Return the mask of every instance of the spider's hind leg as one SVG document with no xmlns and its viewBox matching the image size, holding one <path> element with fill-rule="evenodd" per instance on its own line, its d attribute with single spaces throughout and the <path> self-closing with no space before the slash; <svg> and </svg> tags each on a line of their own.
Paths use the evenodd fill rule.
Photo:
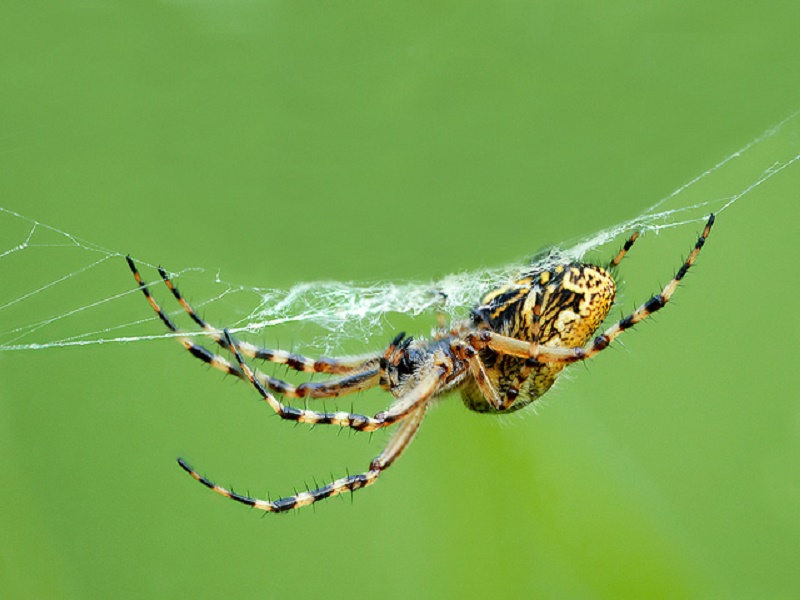
<svg viewBox="0 0 800 600">
<path fill-rule="evenodd" d="M 606 268 L 609 269 L 613 269 L 617 267 L 621 262 L 627 253 L 631 248 L 640 235 L 640 232 L 636 232 L 631 235 L 617 254 L 608 264 Z"/>
</svg>

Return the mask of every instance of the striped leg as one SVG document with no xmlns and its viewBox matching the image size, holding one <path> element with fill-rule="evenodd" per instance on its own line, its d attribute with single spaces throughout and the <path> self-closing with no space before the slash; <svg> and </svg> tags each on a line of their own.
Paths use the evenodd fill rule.
<svg viewBox="0 0 800 600">
<path fill-rule="evenodd" d="M 255 375 L 263 385 L 276 392 L 292 398 L 322 398 L 335 397 L 368 389 L 379 383 L 379 372 L 377 368 L 377 359 L 372 359 L 376 367 L 355 372 L 350 368 L 343 377 L 323 382 L 306 382 L 296 386 L 258 372 Z M 219 370 L 244 380 L 248 379 L 238 366 L 223 357 L 213 353 L 203 346 L 186 337 L 181 337 L 177 339 L 193 356 Z M 180 334 L 181 330 L 173 323 L 151 295 L 147 286 L 143 281 L 132 260 L 128 257 L 128 263 L 142 291 L 155 312 L 172 332 Z M 222 346 L 227 349 L 227 345 L 222 337 L 218 335 Z M 364 367 L 368 366 L 371 362 L 365 362 Z M 190 314 L 195 314 L 189 306 Z M 238 348 L 243 343 L 237 343 Z M 207 324 L 203 327 L 210 329 Z M 170 288 L 177 292 L 170 284 Z"/>
<path fill-rule="evenodd" d="M 367 368 L 378 361 L 378 356 L 374 354 L 341 359 L 323 357 L 316 360 L 284 351 L 263 348 L 244 342 L 240 342 L 239 347 L 242 353 L 250 357 L 288 366 L 296 371 L 316 373 L 347 374 L 353 371 Z M 220 331 L 213 328 L 200 317 L 182 296 L 163 268 L 159 267 L 159 272 L 166 285 L 190 317 L 222 347 L 227 348 Z M 154 311 L 170 330 L 177 333 L 178 329 L 154 299 L 150 293 L 146 283 L 142 279 L 131 257 L 126 256 L 127 263 L 138 284 Z"/>
<path fill-rule="evenodd" d="M 148 302 L 167 328 L 174 332 L 178 332 L 177 328 L 174 324 L 164 312 L 152 296 L 147 285 L 143 280 L 130 256 L 126 256 L 127 263 L 136 281 Z"/>
<path fill-rule="evenodd" d="M 399 427 L 382 453 L 372 461 L 366 473 L 344 477 L 318 488 L 273 501 L 258 499 L 238 494 L 215 484 L 192 469 L 182 458 L 178 458 L 178 464 L 195 479 L 213 491 L 223 496 L 260 510 L 277 513 L 310 505 L 321 500 L 347 492 L 354 492 L 373 484 L 381 473 L 397 459 L 409 445 L 423 420 L 427 406 L 426 402 L 414 409 Z"/>
<path fill-rule="evenodd" d="M 241 353 L 253 358 L 285 365 L 296 371 L 311 373 L 324 373 L 343 374 L 362 369 L 371 363 L 376 362 L 377 358 L 374 354 L 343 359 L 338 359 L 323 357 L 316 360 L 284 351 L 273 349 L 262 348 L 245 342 L 236 342 Z M 210 337 L 222 347 L 228 348 L 220 331 L 212 327 L 200 317 L 182 295 L 162 267 L 158 267 L 158 271 L 169 290 L 195 323 L 208 333 Z"/>
<path fill-rule="evenodd" d="M 319 382 L 306 382 L 295 385 L 267 375 L 258 371 L 254 371 L 254 375 L 262 385 L 277 393 L 289 398 L 308 398 L 317 399 L 337 397 L 366 390 L 376 386 L 380 380 L 380 372 L 378 368 L 373 368 L 352 373 L 330 380 Z M 180 343 L 195 357 L 217 369 L 246 381 L 250 380 L 238 366 L 225 358 L 212 352 L 188 338 L 179 338 Z"/>
<path fill-rule="evenodd" d="M 639 236 L 639 232 L 635 232 L 635 233 L 631 235 L 622 248 L 614 258 L 609 263 L 607 267 L 609 269 L 615 268 L 619 265 L 626 254 L 631 248 Z"/>
<path fill-rule="evenodd" d="M 703 247 L 716 218 L 712 212 L 702 233 L 693 249 L 673 279 L 663 288 L 662 292 L 654 296 L 629 315 L 610 327 L 603 333 L 595 338 L 589 346 L 577 348 L 563 348 L 541 345 L 532 353 L 530 342 L 503 336 L 487 330 L 483 330 L 470 336 L 468 340 L 478 349 L 488 347 L 497 352 L 523 358 L 533 357 L 540 362 L 569 363 L 589 359 L 609 346 L 612 341 L 624 331 L 632 327 L 665 306 L 692 265 Z"/>
<path fill-rule="evenodd" d="M 372 431 L 389 426 L 407 417 L 414 409 L 423 404 L 431 397 L 450 372 L 451 367 L 436 364 L 426 375 L 419 377 L 417 385 L 401 396 L 386 410 L 371 417 L 358 414 L 344 412 L 328 413 L 296 408 L 282 404 L 265 388 L 244 361 L 228 331 L 222 330 L 231 351 L 235 356 L 241 370 L 273 410 L 283 419 L 310 424 L 327 424 L 350 428 L 360 431 Z"/>
</svg>

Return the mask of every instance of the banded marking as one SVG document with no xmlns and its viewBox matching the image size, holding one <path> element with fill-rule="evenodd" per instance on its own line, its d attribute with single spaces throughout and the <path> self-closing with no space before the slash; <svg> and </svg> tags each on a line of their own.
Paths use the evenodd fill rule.
<svg viewBox="0 0 800 600">
<path fill-rule="evenodd" d="M 611 269 L 617 267 L 621 262 L 627 253 L 631 248 L 640 235 L 640 232 L 635 232 L 630 236 L 616 256 L 610 261 L 607 268 Z"/>
<path fill-rule="evenodd" d="M 268 512 L 280 513 L 310 505 L 321 500 L 347 492 L 353 492 L 366 487 L 374 483 L 380 473 L 380 470 L 371 470 L 366 473 L 344 477 L 316 489 L 302 492 L 273 501 L 260 499 L 240 494 L 219 485 L 198 473 L 183 458 L 178 458 L 177 461 L 180 467 L 196 480 L 217 494 L 256 509 Z"/>
<path fill-rule="evenodd" d="M 372 431 L 389 426 L 403 419 L 413 410 L 426 401 L 432 395 L 449 372 L 443 368 L 432 369 L 425 377 L 421 377 L 417 385 L 401 397 L 387 410 L 379 413 L 372 417 L 355 413 L 340 412 L 330 413 L 295 408 L 283 404 L 266 389 L 245 362 L 228 330 L 224 328 L 223 333 L 230 350 L 234 354 L 240 369 L 266 402 L 281 418 L 311 425 L 322 424 L 336 425 L 360 431 Z"/>
<path fill-rule="evenodd" d="M 413 411 L 400 426 L 379 456 L 372 460 L 367 472 L 338 479 L 322 486 L 273 501 L 260 499 L 236 493 L 215 483 L 197 472 L 182 458 L 177 459 L 179 466 L 193 478 L 217 494 L 256 509 L 268 512 L 280 513 L 307 506 L 322 500 L 348 492 L 354 492 L 372 485 L 381 473 L 395 462 L 408 446 L 418 430 L 427 409 L 427 405 L 422 405 Z"/>
<path fill-rule="evenodd" d="M 315 361 L 289 352 L 260 348 L 245 342 L 236 342 L 242 352 L 249 351 L 254 358 L 268 359 L 273 356 L 275 362 L 295 368 L 304 365 L 309 366 L 315 372 L 345 375 L 342 377 L 322 382 L 307 382 L 295 385 L 259 372 L 255 373 L 263 385 L 275 392 L 293 398 L 310 398 L 314 399 L 336 397 L 369 389 L 379 383 L 378 359 L 375 354 L 342 361 L 323 357 Z M 214 353 L 187 337 L 178 337 L 179 343 L 196 358 L 216 369 L 242 379 L 247 379 L 243 372 L 235 365 L 223 357 Z M 224 349 L 228 349 L 222 336 L 199 316 L 182 296 L 163 268 L 158 269 L 166 285 L 192 319 L 199 325 Z M 158 316 L 172 332 L 180 334 L 181 330 L 173 323 L 153 297 L 132 259 L 127 255 L 126 260 L 140 288 L 151 306 Z"/>
<path fill-rule="evenodd" d="M 345 374 L 365 367 L 369 363 L 377 361 L 377 356 L 372 354 L 344 359 L 338 359 L 323 357 L 315 360 L 304 356 L 281 350 L 264 348 L 245 342 L 238 342 L 239 349 L 243 354 L 252 358 L 284 365 L 299 372 L 314 373 Z M 163 281 L 175 298 L 194 322 L 199 326 L 218 344 L 224 348 L 226 347 L 221 331 L 213 327 L 201 318 L 180 292 L 165 270 L 159 266 L 158 271 Z M 129 266 L 133 262 L 128 258 Z M 135 267 L 131 268 L 136 274 Z"/>
</svg>

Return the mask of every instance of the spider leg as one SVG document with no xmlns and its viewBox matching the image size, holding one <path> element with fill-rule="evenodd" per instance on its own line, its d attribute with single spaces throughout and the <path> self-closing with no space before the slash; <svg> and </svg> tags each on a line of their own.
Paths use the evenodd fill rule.
<svg viewBox="0 0 800 600">
<path fill-rule="evenodd" d="M 373 484 L 381 473 L 397 459 L 409 445 L 417 431 L 424 417 L 427 406 L 425 402 L 414 409 L 399 427 L 381 454 L 372 461 L 367 472 L 338 479 L 318 488 L 273 501 L 263 500 L 241 495 L 215 484 L 192 469 L 182 458 L 178 458 L 178 464 L 195 479 L 213 491 L 223 496 L 260 510 L 277 513 L 310 505 L 321 500 L 347 492 L 354 492 Z"/>
<path fill-rule="evenodd" d="M 608 264 L 607 269 L 613 269 L 619 265 L 626 254 L 631 248 L 641 233 L 635 231 L 625 243 L 618 253 Z"/>
<path fill-rule="evenodd" d="M 473 379 L 484 397 L 495 409 L 500 410 L 503 408 L 503 402 L 487 374 L 483 362 L 478 354 L 478 352 L 471 344 L 458 340 L 454 340 L 451 344 L 451 349 L 456 357 L 467 362 L 471 374 Z"/>
<path fill-rule="evenodd" d="M 369 363 L 377 361 L 377 357 L 373 354 L 363 356 L 340 359 L 323 357 L 315 360 L 310 358 L 281 350 L 264 348 L 245 342 L 237 342 L 241 353 L 253 358 L 285 365 L 294 370 L 302 372 L 315 373 L 321 372 L 326 373 L 343 374 L 366 367 Z M 223 348 L 228 348 L 219 330 L 214 328 L 201 318 L 181 294 L 168 275 L 165 269 L 158 267 L 159 273 L 168 288 L 193 321 L 205 331 Z"/>
<path fill-rule="evenodd" d="M 379 369 L 373 368 L 354 372 L 350 371 L 342 377 L 322 382 L 306 382 L 296 386 L 259 372 L 255 374 L 261 383 L 277 393 L 293 398 L 322 398 L 335 397 L 368 389 L 379 383 Z M 225 358 L 212 352 L 187 337 L 179 337 L 178 341 L 196 358 L 223 372 L 244 380 L 248 379 L 240 368 Z M 145 296 L 158 315 L 171 331 L 178 334 L 183 333 L 169 318 L 153 298 L 132 261 L 128 258 L 129 264 Z M 223 339 L 221 343 L 224 348 L 228 348 Z M 240 347 L 242 343 L 236 343 Z"/>
<path fill-rule="evenodd" d="M 415 385 L 407 393 L 403 394 L 385 411 L 379 413 L 372 417 L 353 413 L 342 412 L 328 413 L 296 408 L 282 404 L 265 388 L 244 361 L 228 331 L 223 329 L 224 336 L 242 371 L 272 409 L 283 419 L 310 424 L 327 424 L 350 428 L 360 431 L 372 431 L 389 426 L 406 418 L 414 409 L 423 404 L 438 390 L 442 382 L 452 370 L 452 366 L 445 364 L 435 364 L 426 375 L 420 377 Z"/>
<path fill-rule="evenodd" d="M 177 328 L 168 316 L 163 311 L 159 305 L 152 296 L 147 285 L 143 280 L 135 264 L 130 256 L 126 256 L 127 263 L 136 281 L 148 302 L 167 328 L 174 332 L 178 332 Z"/>
<path fill-rule="evenodd" d="M 311 398 L 315 399 L 336 397 L 365 390 L 378 385 L 380 378 L 379 369 L 373 368 L 352 373 L 330 380 L 318 382 L 306 382 L 295 385 L 267 375 L 258 371 L 254 371 L 254 375 L 263 386 L 267 387 L 274 392 L 290 398 Z M 215 368 L 246 381 L 250 381 L 242 370 L 235 364 L 187 338 L 179 338 L 179 342 L 195 357 Z"/>
<path fill-rule="evenodd" d="M 339 359 L 324 357 L 315 360 L 307 357 L 280 350 L 263 348 L 244 342 L 240 342 L 239 347 L 242 353 L 253 358 L 286 365 L 294 370 L 303 372 L 316 373 L 346 374 L 369 367 L 373 363 L 377 363 L 378 358 L 375 354 Z M 192 319 L 196 323 L 217 343 L 223 348 L 227 348 L 220 331 L 212 327 L 202 319 L 183 297 L 163 268 L 159 267 L 159 273 L 172 294 Z M 147 285 L 143 280 L 130 256 L 126 256 L 127 263 L 138 284 L 154 311 L 170 330 L 177 333 L 178 329 L 151 295 Z"/>
<path fill-rule="evenodd" d="M 533 352 L 531 342 L 520 340 L 497 334 L 488 330 L 483 330 L 468 336 L 467 341 L 477 349 L 488 347 L 497 352 L 528 359 L 529 362 L 569 363 L 589 359 L 609 346 L 612 341 L 624 331 L 632 327 L 665 306 L 692 265 L 703 246 L 715 221 L 715 217 L 712 212 L 702 233 L 693 249 L 677 273 L 663 289 L 662 291 L 640 306 L 632 313 L 608 328 L 605 332 L 598 336 L 587 347 L 567 348 L 539 345 Z"/>
</svg>

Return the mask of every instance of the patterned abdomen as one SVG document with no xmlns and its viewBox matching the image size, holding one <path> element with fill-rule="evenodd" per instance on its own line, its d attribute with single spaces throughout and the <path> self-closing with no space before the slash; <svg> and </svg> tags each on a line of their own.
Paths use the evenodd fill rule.
<svg viewBox="0 0 800 600">
<path fill-rule="evenodd" d="M 608 272 L 596 265 L 572 263 L 555 266 L 551 269 L 531 271 L 518 280 L 488 294 L 473 312 L 476 325 L 519 340 L 534 341 L 534 309 L 537 294 L 542 294 L 542 307 L 539 325 L 539 344 L 554 347 L 580 347 L 585 345 L 599 328 L 609 312 L 615 297 L 615 282 Z M 497 354 L 488 348 L 480 352 L 490 380 L 502 398 L 510 387 L 518 383 L 518 377 L 526 359 Z M 566 363 L 544 363 L 534 367 L 529 376 L 520 387 L 518 399 L 507 412 L 519 409 L 548 391 Z M 467 407 L 478 412 L 496 412 L 474 385 L 465 387 L 462 397 Z"/>
</svg>

